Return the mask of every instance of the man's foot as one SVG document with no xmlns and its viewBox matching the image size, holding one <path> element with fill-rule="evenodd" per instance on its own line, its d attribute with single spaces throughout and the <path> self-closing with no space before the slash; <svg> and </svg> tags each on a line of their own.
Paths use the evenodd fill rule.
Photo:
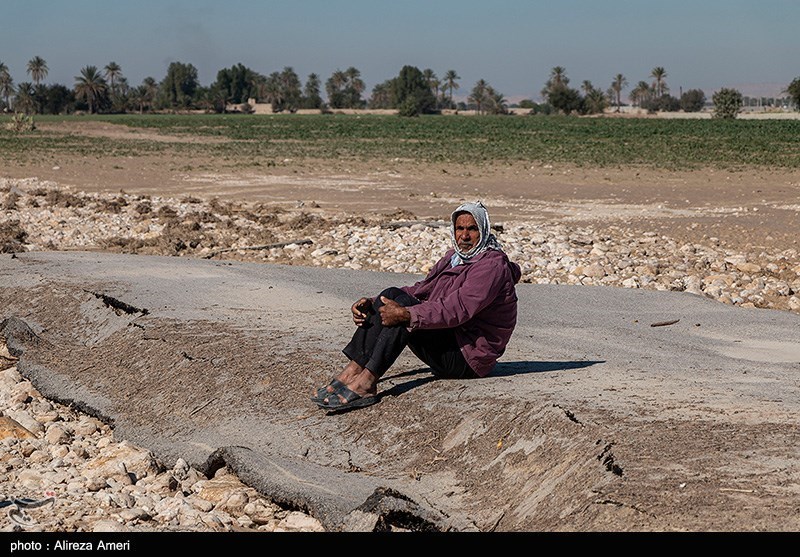
<svg viewBox="0 0 800 557">
<path fill-rule="evenodd" d="M 335 393 L 340 388 L 346 386 L 339 380 L 335 378 L 328 384 L 318 389 L 314 395 L 310 397 L 312 401 L 319 404 L 321 402 L 330 395 Z"/>
<path fill-rule="evenodd" d="M 327 397 L 322 403 L 318 403 L 320 407 L 326 410 L 330 413 L 338 413 L 357 408 L 361 408 L 375 404 L 380 400 L 377 394 L 361 395 L 351 390 L 344 385 L 332 395 Z"/>
<path fill-rule="evenodd" d="M 356 397 L 364 399 L 377 396 L 377 377 L 369 370 L 365 368 L 351 381 L 342 381 L 343 385 L 326 396 L 322 400 L 316 403 L 321 407 L 326 408 L 343 405 L 356 400 Z"/>
<path fill-rule="evenodd" d="M 336 392 L 339 388 L 352 382 L 362 373 L 363 368 L 351 360 L 338 376 L 333 379 L 326 385 L 318 389 L 312 394 L 310 398 L 313 402 L 318 403 L 327 396 Z"/>
</svg>

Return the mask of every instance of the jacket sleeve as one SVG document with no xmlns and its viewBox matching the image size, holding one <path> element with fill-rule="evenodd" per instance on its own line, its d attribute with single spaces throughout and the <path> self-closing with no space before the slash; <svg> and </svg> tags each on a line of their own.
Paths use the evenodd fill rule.
<svg viewBox="0 0 800 557">
<path fill-rule="evenodd" d="M 510 279 L 507 265 L 495 259 L 487 259 L 470 264 L 463 282 L 460 287 L 449 293 L 443 298 L 439 300 L 427 301 L 408 308 L 411 316 L 410 325 L 412 329 L 427 329 L 450 328 L 466 323 L 494 301 L 504 286 Z"/>
</svg>

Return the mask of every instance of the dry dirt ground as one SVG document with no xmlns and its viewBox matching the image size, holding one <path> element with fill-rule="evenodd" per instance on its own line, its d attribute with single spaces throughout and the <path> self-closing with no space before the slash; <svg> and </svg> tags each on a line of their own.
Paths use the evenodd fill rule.
<svg viewBox="0 0 800 557">
<path fill-rule="evenodd" d="M 354 161 L 283 161 L 276 166 L 238 169 L 235 161 L 198 160 L 194 157 L 162 156 L 99 159 L 85 156 L 2 169 L 5 176 L 13 178 L 37 177 L 85 191 L 118 192 L 180 197 L 185 196 L 270 202 L 334 212 L 369 213 L 408 210 L 419 218 L 443 219 L 461 200 L 483 199 L 496 223 L 511 220 L 549 221 L 623 226 L 638 230 L 659 232 L 684 241 L 700 241 L 713 236 L 733 247 L 764 246 L 798 249 L 800 222 L 800 171 L 766 170 L 669 172 L 642 168 L 583 168 L 527 162 L 476 166 L 409 163 L 405 161 L 370 163 Z M 51 132 L 80 133 L 98 137 L 146 139 L 168 141 L 189 141 L 182 137 L 160 136 L 155 132 L 96 122 L 44 124 L 39 127 Z"/>
<path fill-rule="evenodd" d="M 405 210 L 420 218 L 442 219 L 463 199 L 481 199 L 489 206 L 494 222 L 513 221 L 592 223 L 595 227 L 622 226 L 698 242 L 714 237 L 733 247 L 769 246 L 798 249 L 800 222 L 800 171 L 667 172 L 644 169 L 592 169 L 521 163 L 474 167 L 412 164 L 401 161 L 383 164 L 356 163 L 351 161 L 287 161 L 264 170 L 237 170 L 230 162 L 213 171 L 216 162 L 153 156 L 100 161 L 87 157 L 2 170 L 5 176 L 19 178 L 34 176 L 85 191 L 126 192 L 151 195 L 260 200 L 294 206 L 301 204 L 320 212 L 375 213 Z M 465 474 L 459 488 L 481 492 L 484 478 L 473 456 L 458 453 L 458 444 L 474 438 L 481 454 L 498 450 L 505 435 L 527 415 L 526 435 L 540 440 L 544 458 L 536 464 L 521 450 L 505 466 L 520 490 L 535 476 L 553 479 L 551 514 L 533 517 L 521 525 L 524 529 L 625 530 L 785 530 L 797 527 L 797 469 L 782 468 L 776 494 L 752 495 L 760 470 L 747 471 L 748 483 L 736 484 L 739 471 L 725 468 L 726 451 L 771 451 L 774 446 L 797 447 L 797 425 L 750 424 L 744 419 L 725 425 L 725 418 L 711 419 L 699 438 L 691 416 L 679 420 L 680 404 L 659 401 L 669 411 L 656 437 L 647 429 L 637 431 L 637 423 L 652 419 L 643 400 L 640 412 L 615 425 L 629 436 L 627 446 L 613 448 L 605 436 L 603 411 L 595 408 L 590 422 L 580 422 L 573 411 L 542 403 L 542 399 L 515 400 L 499 415 L 489 410 L 472 424 L 456 415 L 438 416 L 435 408 L 415 400 L 408 415 L 400 397 L 380 406 L 380 413 L 395 412 L 396 433 L 370 431 L 372 415 L 357 412 L 340 423 L 346 437 L 358 442 L 362 430 L 390 463 L 394 454 L 398 475 L 436 465 L 438 450 L 427 450 L 426 442 L 449 453 L 441 458 L 461 464 Z M 297 354 L 281 345 L 281 334 L 271 335 L 266 343 L 253 340 L 237 351 L 224 347 L 224 339 L 235 337 L 223 327 L 194 323 L 185 331 L 206 341 L 190 352 L 193 360 L 211 363 L 220 351 L 246 369 L 251 353 L 279 368 L 297 360 Z M 122 343 L 87 351 L 76 345 L 74 353 L 41 353 L 41 363 L 65 358 L 84 361 L 83 369 L 111 360 L 121 350 L 140 350 L 150 338 L 134 327 Z M 88 301 L 64 298 L 33 289 L 38 304 L 30 315 L 40 314 L 60 323 L 62 330 L 82 335 L 68 319 Z M 683 462 L 715 472 L 691 498 L 665 492 L 667 472 Z M 501 511 L 504 495 L 488 491 L 482 495 L 487 507 L 475 512 L 480 530 L 519 529 Z M 409 455 L 397 442 L 398 437 L 412 436 L 422 423 L 430 424 L 430 439 L 415 439 L 417 449 Z M 266 390 L 254 405 L 294 412 L 293 403 Z M 455 392 L 434 383 L 428 387 L 441 400 L 457 409 L 463 389 Z M 114 136 L 140 133 L 105 124 L 90 124 L 83 133 Z M 625 472 L 639 476 L 639 484 L 613 483 L 621 460 L 637 463 Z M 177 344 L 187 341 L 166 322 L 152 322 L 153 331 Z M 312 374 L 327 362 L 325 353 L 302 362 L 300 368 Z M 161 353 L 156 349 L 143 356 L 142 364 L 168 360 L 176 351 Z M 287 388 L 294 393 L 306 393 L 312 385 L 299 374 Z M 693 514 L 693 508 L 717 507 L 720 515 Z M 211 368 L 202 390 L 214 392 Z M 784 525 L 775 517 L 795 513 Z M 145 412 L 155 402 L 137 401 Z M 46 301 L 57 303 L 58 309 L 45 309 Z M 180 390 L 161 395 L 179 397 Z M 627 493 L 635 485 L 644 491 Z M 587 495 L 587 485 L 599 490 Z M 570 515 L 568 525 L 559 521 Z"/>
</svg>

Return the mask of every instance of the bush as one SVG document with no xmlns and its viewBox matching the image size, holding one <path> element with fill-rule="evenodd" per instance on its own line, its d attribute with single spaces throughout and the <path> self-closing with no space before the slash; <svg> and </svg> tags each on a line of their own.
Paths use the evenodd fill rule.
<svg viewBox="0 0 800 557">
<path fill-rule="evenodd" d="M 743 98 L 741 94 L 738 90 L 727 88 L 723 88 L 713 94 L 712 99 L 714 107 L 713 117 L 721 119 L 735 119 L 741 108 L 743 103 Z"/>
<path fill-rule="evenodd" d="M 548 104 L 554 109 L 568 115 L 575 111 L 581 110 L 582 100 L 579 92 L 575 89 L 564 86 L 560 86 L 552 89 L 548 95 Z"/>
<path fill-rule="evenodd" d="M 800 77 L 796 77 L 788 86 L 785 92 L 789 94 L 796 108 L 800 109 Z"/>
<path fill-rule="evenodd" d="M 679 110 L 680 106 L 680 101 L 676 98 L 667 94 L 665 94 L 660 97 L 645 100 L 641 102 L 641 107 L 647 109 L 649 113 L 654 113 L 658 111 L 665 112 L 675 112 Z"/>
<path fill-rule="evenodd" d="M 7 129 L 16 132 L 27 132 L 34 131 L 36 127 L 32 116 L 27 115 L 20 113 L 15 113 L 11 120 L 7 125 Z"/>
<path fill-rule="evenodd" d="M 680 108 L 686 112 L 698 112 L 702 110 L 705 104 L 706 100 L 704 92 L 698 89 L 691 89 L 684 93 L 683 94 L 680 99 Z"/>
<path fill-rule="evenodd" d="M 659 99 L 659 110 L 665 112 L 677 112 L 680 108 L 680 103 L 679 99 L 673 96 L 665 94 Z"/>
<path fill-rule="evenodd" d="M 597 89 L 592 89 L 582 100 L 579 110 L 582 114 L 600 114 L 608 107 L 608 101 L 606 95 Z"/>
<path fill-rule="evenodd" d="M 534 106 L 529 113 L 531 115 L 549 115 L 555 112 L 553 108 L 550 104 L 546 103 L 538 104 L 534 103 Z"/>
<path fill-rule="evenodd" d="M 415 116 L 421 114 L 432 113 L 436 112 L 436 100 L 422 72 L 414 66 L 404 66 L 397 77 L 393 78 L 390 83 L 392 102 L 398 108 L 400 116 Z"/>
<path fill-rule="evenodd" d="M 400 103 L 398 107 L 398 115 L 405 117 L 414 117 L 420 115 L 420 109 L 417 102 L 415 98 L 411 97 L 408 97 Z"/>
</svg>

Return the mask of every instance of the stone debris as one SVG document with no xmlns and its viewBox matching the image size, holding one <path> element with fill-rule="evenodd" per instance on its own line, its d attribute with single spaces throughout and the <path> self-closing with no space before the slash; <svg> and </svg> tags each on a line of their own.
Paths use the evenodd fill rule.
<svg viewBox="0 0 800 557">
<path fill-rule="evenodd" d="M 205 201 L 189 197 L 178 199 L 126 194 L 81 193 L 38 179 L 17 180 L 0 179 L 0 253 L 51 250 L 98 250 L 127 253 L 165 255 L 421 274 L 429 271 L 433 256 L 449 248 L 449 229 L 437 222 L 410 223 L 408 213 L 357 216 L 315 213 L 305 206 L 292 208 L 256 203 Z M 495 232 L 511 258 L 522 266 L 522 283 L 608 286 L 689 292 L 731 305 L 800 312 L 800 253 L 796 248 L 782 249 L 748 246 L 734 249 L 723 246 L 717 238 L 705 238 L 702 243 L 686 243 L 651 232 L 638 232 L 623 225 L 608 225 L 601 229 L 558 222 L 524 223 L 506 222 Z M 387 226 L 393 221 L 402 225 Z"/>
<path fill-rule="evenodd" d="M 97 419 L 46 399 L 13 367 L 0 366 L 0 489 L 0 531 L 51 532 L 199 531 L 220 532 L 321 532 L 325 529 L 317 519 L 299 511 L 282 508 L 243 483 L 224 467 L 209 479 L 180 459 L 169 470 L 149 451 L 115 439 L 111 428 Z"/>
</svg>

